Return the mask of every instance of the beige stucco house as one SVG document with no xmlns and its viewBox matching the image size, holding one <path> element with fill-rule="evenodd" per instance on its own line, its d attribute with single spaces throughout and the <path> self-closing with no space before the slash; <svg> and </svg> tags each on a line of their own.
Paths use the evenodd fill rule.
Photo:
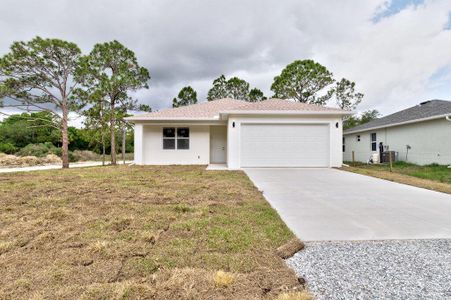
<svg viewBox="0 0 451 300">
<path fill-rule="evenodd" d="M 451 164 L 451 101 L 437 100 L 429 100 L 412 107 L 356 127 L 346 130 L 343 137 L 343 157 L 345 161 L 352 161 L 354 152 L 354 161 L 367 162 L 371 156 L 379 151 L 379 144 L 381 143 L 391 151 L 396 151 L 398 160 L 410 162 L 416 164 L 423 165 L 435 163 L 445 165 Z"/>
<path fill-rule="evenodd" d="M 194 164 L 220 164 L 229 169 L 240 169 L 246 167 L 340 167 L 342 163 L 342 117 L 350 113 L 339 109 L 301 103 L 287 100 L 273 99 L 253 103 L 231 99 L 221 99 L 183 107 L 167 109 L 126 118 L 135 124 L 135 164 L 142 165 Z"/>
</svg>

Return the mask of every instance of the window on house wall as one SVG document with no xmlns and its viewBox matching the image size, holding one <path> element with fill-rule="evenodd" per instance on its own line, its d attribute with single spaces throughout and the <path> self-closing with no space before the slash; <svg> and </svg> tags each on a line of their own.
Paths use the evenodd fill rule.
<svg viewBox="0 0 451 300">
<path fill-rule="evenodd" d="M 345 152 L 345 137 L 343 137 L 342 140 L 342 151 Z"/>
<path fill-rule="evenodd" d="M 170 149 L 175 149 L 175 143 L 176 139 L 175 134 L 175 128 L 163 128 L 163 149 L 167 150 Z"/>
<path fill-rule="evenodd" d="M 376 133 L 371 133 L 371 150 L 373 151 L 377 151 L 377 138 Z"/>
<path fill-rule="evenodd" d="M 189 128 L 177 128 L 177 149 L 189 150 Z"/>
<path fill-rule="evenodd" d="M 357 142 L 360 142 L 360 135 L 357 135 L 356 138 L 357 138 Z"/>
<path fill-rule="evenodd" d="M 189 149 L 189 128 L 183 127 L 184 128 L 166 127 L 164 128 L 163 129 L 163 149 L 168 150 L 185 150 Z"/>
</svg>

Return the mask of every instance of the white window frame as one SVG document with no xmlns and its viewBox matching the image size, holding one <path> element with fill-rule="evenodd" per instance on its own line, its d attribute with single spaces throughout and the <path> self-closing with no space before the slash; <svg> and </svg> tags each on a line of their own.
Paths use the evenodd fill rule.
<svg viewBox="0 0 451 300">
<path fill-rule="evenodd" d="M 174 127 L 163 127 L 161 132 L 162 134 L 162 139 L 161 143 L 163 151 L 164 150 L 176 150 L 176 128 Z M 174 148 L 164 148 L 164 141 L 167 140 L 174 140 Z M 174 129 L 174 137 L 165 137 L 164 134 L 164 130 L 166 129 Z"/>
<path fill-rule="evenodd" d="M 189 150 L 190 148 L 190 128 L 188 127 L 180 127 L 176 128 L 176 149 L 179 150 Z M 178 146 L 178 140 L 187 140 L 188 142 L 188 147 L 183 149 L 179 149 Z M 188 131 L 188 137 L 184 137 L 178 136 L 178 129 L 187 129 Z"/>
<path fill-rule="evenodd" d="M 377 151 L 377 134 L 375 131 L 374 133 L 370 133 L 370 143 L 371 151 L 376 151 Z M 373 141 L 373 134 L 375 138 Z M 374 145 L 374 150 L 373 149 L 373 143 Z"/>
<path fill-rule="evenodd" d="M 161 143 L 163 151 L 164 150 L 189 150 L 190 148 L 190 127 L 185 127 L 187 126 L 181 127 L 174 127 L 166 126 L 164 127 L 163 127 L 161 132 L 162 134 L 162 139 Z M 188 148 L 184 149 L 179 149 L 178 146 L 178 140 L 188 140 Z M 164 140 L 174 140 L 174 148 L 170 148 L 166 149 L 164 147 Z M 180 128 L 187 129 L 188 131 L 188 137 L 184 137 L 178 136 L 178 129 L 182 129 Z M 164 130 L 166 129 L 174 129 L 174 137 L 165 137 L 164 134 Z"/>
<path fill-rule="evenodd" d="M 346 139 L 343 135 L 342 140 L 342 152 L 344 153 L 346 148 L 346 144 L 345 143 Z"/>
</svg>

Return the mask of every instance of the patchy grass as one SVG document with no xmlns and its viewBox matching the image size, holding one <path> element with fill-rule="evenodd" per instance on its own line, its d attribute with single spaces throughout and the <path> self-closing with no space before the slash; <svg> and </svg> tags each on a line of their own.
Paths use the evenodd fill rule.
<svg viewBox="0 0 451 300">
<path fill-rule="evenodd" d="M 447 166 L 432 164 L 433 165 L 420 166 L 403 162 L 395 162 L 393 165 L 393 172 L 390 172 L 388 165 L 380 164 L 370 165 L 359 163 L 347 163 L 351 167 L 344 167 L 341 169 L 361 174 L 367 175 L 401 183 L 438 191 L 451 194 L 451 169 L 447 168 Z"/>
<path fill-rule="evenodd" d="M 304 291 L 302 292 L 289 292 L 281 294 L 278 296 L 277 300 L 313 300 L 314 298 L 308 293 Z"/>
<path fill-rule="evenodd" d="M 275 253 L 276 249 L 294 236 L 245 175 L 241 172 L 217 171 L 205 171 L 204 167 L 178 166 L 155 167 L 119 166 L 61 170 L 39 171 L 26 173 L 0 174 L 0 271 L 0 298 L 73 298 L 92 299 L 107 298 L 210 299 L 223 298 L 250 299 L 275 298 L 283 293 L 301 290 L 295 275 Z"/>
</svg>

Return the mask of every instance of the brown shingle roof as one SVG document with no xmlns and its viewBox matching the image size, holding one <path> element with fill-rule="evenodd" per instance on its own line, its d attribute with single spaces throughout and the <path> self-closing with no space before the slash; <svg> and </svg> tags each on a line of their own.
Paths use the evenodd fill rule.
<svg viewBox="0 0 451 300">
<path fill-rule="evenodd" d="M 277 99 L 273 98 L 274 99 L 269 99 L 264 101 L 256 102 L 247 102 L 247 104 L 240 107 L 236 109 L 230 109 L 233 110 L 246 110 L 253 111 L 251 110 L 264 111 L 275 111 L 279 110 L 284 111 L 343 111 L 337 108 L 333 108 L 317 105 L 304 103 L 281 99 Z"/>
<path fill-rule="evenodd" d="M 166 118 L 184 118 L 188 119 L 205 118 L 213 118 L 216 116 L 218 116 L 220 111 L 238 109 L 239 107 L 247 104 L 247 102 L 228 98 L 223 98 L 225 99 L 221 99 L 199 103 L 187 106 L 184 106 L 176 108 L 170 108 L 144 114 L 137 115 L 133 117 L 149 118 L 150 119 L 155 118 L 159 119 Z"/>
<path fill-rule="evenodd" d="M 258 102 L 249 102 L 227 98 L 215 100 L 176 108 L 170 108 L 145 114 L 141 114 L 128 118 L 130 120 L 135 120 L 144 119 L 142 120 L 163 119 L 218 119 L 220 112 L 241 111 L 295 111 L 318 112 L 344 112 L 341 110 L 336 108 L 332 108 L 316 105 L 296 102 L 288 100 L 276 99 L 270 99 Z"/>
</svg>

